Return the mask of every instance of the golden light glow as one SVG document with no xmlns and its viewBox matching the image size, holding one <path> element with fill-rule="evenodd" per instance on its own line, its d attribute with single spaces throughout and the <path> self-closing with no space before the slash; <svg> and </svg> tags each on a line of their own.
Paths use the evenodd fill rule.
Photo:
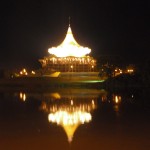
<svg viewBox="0 0 150 150">
<path fill-rule="evenodd" d="M 53 54 L 58 57 L 65 57 L 69 56 L 82 57 L 90 53 L 91 51 L 91 49 L 87 47 L 83 47 L 78 44 L 75 40 L 72 33 L 70 25 L 69 26 L 66 36 L 64 40 L 59 46 L 50 48 L 49 47 L 48 52 L 51 54 Z"/>
<path fill-rule="evenodd" d="M 34 98 L 42 101 L 41 106 L 38 108 L 43 111 L 47 114 L 48 120 L 51 123 L 61 126 L 64 130 L 66 134 L 67 139 L 69 143 L 72 142 L 74 134 L 79 126 L 83 124 L 88 123 L 93 120 L 92 119 L 92 113 L 97 107 L 97 99 L 99 96 L 99 94 L 103 94 L 104 90 L 90 89 L 74 89 L 68 88 L 70 89 L 59 89 L 58 92 L 38 93 L 28 93 L 20 92 L 15 93 L 15 96 L 19 97 L 24 102 L 27 98 L 32 97 Z"/>
<path fill-rule="evenodd" d="M 121 102 L 121 96 L 119 96 L 115 95 L 114 100 L 115 103 L 117 104 Z"/>
<path fill-rule="evenodd" d="M 122 70 L 118 68 L 117 68 L 113 71 L 115 71 L 115 76 L 119 75 L 123 73 L 123 70 Z"/>
<path fill-rule="evenodd" d="M 41 107 L 41 109 L 42 109 L 49 113 L 48 116 L 48 121 L 52 123 L 56 123 L 58 125 L 62 126 L 65 131 L 68 138 L 68 142 L 71 142 L 73 139 L 74 132 L 75 132 L 79 125 L 90 122 L 92 119 L 91 111 L 95 109 L 96 107 L 96 105 L 94 99 L 93 99 L 86 103 L 76 104 L 76 102 L 72 99 L 70 99 L 70 103 L 66 104 L 62 104 L 58 105 L 59 103 L 51 105 L 49 105 L 45 102 L 44 101 Z"/>
<path fill-rule="evenodd" d="M 56 92 L 57 93 L 51 93 L 50 96 L 56 99 L 60 99 L 61 98 L 60 94 Z"/>
<path fill-rule="evenodd" d="M 35 75 L 35 71 L 30 71 L 32 72 L 30 73 Z"/>
<path fill-rule="evenodd" d="M 71 105 L 73 105 L 73 100 L 71 100 Z"/>
<path fill-rule="evenodd" d="M 127 72 L 129 73 L 133 73 L 135 71 L 132 69 L 128 69 Z"/>
<path fill-rule="evenodd" d="M 82 124 L 90 122 L 92 120 L 92 116 L 90 112 L 96 108 L 96 106 L 94 100 L 91 100 L 91 103 L 87 104 L 85 104 L 87 103 L 78 105 L 74 104 L 74 102 L 72 98 L 70 101 L 70 105 L 61 105 L 63 106 L 54 105 L 50 106 L 49 111 L 50 112 L 48 116 L 48 118 L 49 122 L 54 123 L 58 124 L 56 125 L 61 125 L 64 129 L 67 135 L 69 143 L 70 142 L 71 142 L 73 138 L 74 133 L 79 125 Z M 45 106 L 47 105 L 43 103 L 42 109 L 48 110 L 49 109 Z"/>
<path fill-rule="evenodd" d="M 20 71 L 20 75 L 28 75 L 28 74 L 25 68 Z"/>
<path fill-rule="evenodd" d="M 83 123 L 88 122 L 90 121 L 92 117 L 90 113 L 86 112 L 78 111 L 72 112 L 62 111 L 58 111 L 54 113 L 50 113 L 48 117 L 49 122 L 51 122 L 63 125 L 72 125 L 80 123 L 85 124 Z"/>
<path fill-rule="evenodd" d="M 118 115 L 119 110 L 119 106 L 121 105 L 119 105 L 121 102 L 121 96 L 117 95 L 113 95 L 114 107 L 113 107 L 115 112 L 116 112 L 118 116 L 119 114 Z"/>
<path fill-rule="evenodd" d="M 68 138 L 68 142 L 72 142 L 74 133 L 79 125 L 81 124 L 88 123 L 90 120 L 91 122 L 92 117 L 90 113 L 88 112 L 78 110 L 70 112 L 63 110 L 64 111 L 59 110 L 54 113 L 50 113 L 48 116 L 48 118 L 49 122 L 56 123 L 59 125 L 61 125 L 64 129 L 66 133 Z"/>
<path fill-rule="evenodd" d="M 21 92 L 19 94 L 20 99 L 24 101 L 26 100 L 26 94 Z"/>
</svg>

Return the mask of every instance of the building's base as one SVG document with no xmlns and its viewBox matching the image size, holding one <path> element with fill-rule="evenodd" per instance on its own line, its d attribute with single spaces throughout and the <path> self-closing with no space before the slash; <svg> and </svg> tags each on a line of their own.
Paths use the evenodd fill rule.
<svg viewBox="0 0 150 150">
<path fill-rule="evenodd" d="M 53 77 L 62 79 L 67 82 L 73 81 L 74 82 L 83 82 L 87 81 L 88 83 L 88 81 L 92 82 L 92 81 L 94 82 L 95 80 L 95 82 L 100 80 L 99 75 L 98 77 L 99 72 L 53 72 L 55 73 L 48 74 L 44 74 L 43 77 Z"/>
</svg>

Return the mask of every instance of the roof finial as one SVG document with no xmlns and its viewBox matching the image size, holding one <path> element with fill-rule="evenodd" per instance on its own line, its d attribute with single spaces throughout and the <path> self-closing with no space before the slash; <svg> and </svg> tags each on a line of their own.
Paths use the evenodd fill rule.
<svg viewBox="0 0 150 150">
<path fill-rule="evenodd" d="M 70 21 L 71 17 L 69 15 L 69 28 L 70 26 Z"/>
</svg>

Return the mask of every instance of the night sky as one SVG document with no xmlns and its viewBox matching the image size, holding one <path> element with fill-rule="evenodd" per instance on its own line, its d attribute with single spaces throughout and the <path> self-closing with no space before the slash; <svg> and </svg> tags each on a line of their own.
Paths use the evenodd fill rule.
<svg viewBox="0 0 150 150">
<path fill-rule="evenodd" d="M 150 30 L 149 17 L 150 3 L 143 0 L 101 0 L 97 1 L 91 0 L 66 0 L 62 1 L 54 0 L 53 1 L 49 0 L 46 1 L 42 0 L 21 0 L 3 1 L 0 2 L 0 51 L 0 68 L 17 68 L 22 67 L 35 68 L 40 66 L 38 59 L 48 55 L 48 47 L 56 46 L 62 42 L 65 36 L 69 22 L 69 15 L 71 18 L 71 27 L 77 42 L 81 45 L 90 47 L 92 51 L 91 55 L 95 57 L 107 56 L 120 56 L 120 58 L 125 59 L 130 62 L 140 60 L 148 59 L 149 57 L 148 53 L 150 49 Z"/>
</svg>

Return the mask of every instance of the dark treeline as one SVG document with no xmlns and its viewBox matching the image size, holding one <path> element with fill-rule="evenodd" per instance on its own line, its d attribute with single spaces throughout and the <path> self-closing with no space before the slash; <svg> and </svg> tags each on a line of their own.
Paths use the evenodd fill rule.
<svg viewBox="0 0 150 150">
<path fill-rule="evenodd" d="M 110 77 L 105 81 L 104 85 L 107 87 L 125 87 L 123 88 L 132 87 L 139 87 L 148 88 L 150 85 L 150 60 L 146 60 L 142 62 L 140 62 L 134 66 L 136 66 L 136 69 L 134 73 L 132 74 L 122 74 L 118 76 L 114 77 Z"/>
</svg>

